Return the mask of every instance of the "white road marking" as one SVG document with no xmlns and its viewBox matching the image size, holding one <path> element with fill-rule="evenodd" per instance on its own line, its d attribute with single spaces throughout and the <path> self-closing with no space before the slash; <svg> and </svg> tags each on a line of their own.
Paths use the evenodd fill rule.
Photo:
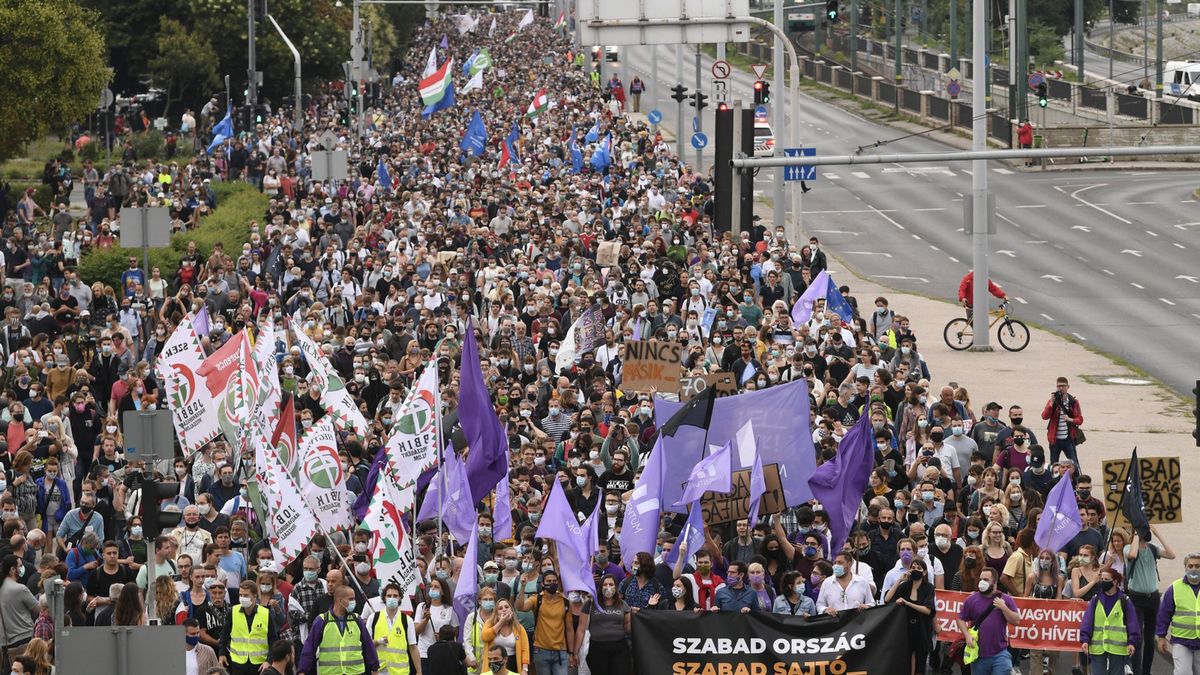
<svg viewBox="0 0 1200 675">
<path fill-rule="evenodd" d="M 1157 202 L 1151 201 L 1145 201 L 1141 202 L 1129 202 L 1126 204 L 1131 205 L 1152 205 L 1157 204 Z"/>
<path fill-rule="evenodd" d="M 1013 171 L 1008 169 L 1002 168 L 997 168 L 993 170 L 998 174 L 1005 175 L 1010 175 L 1014 173 Z"/>
<path fill-rule="evenodd" d="M 1044 317 L 1047 321 L 1054 322 L 1055 320 L 1053 317 L 1041 312 L 1040 316 Z"/>
<path fill-rule="evenodd" d="M 1014 297 L 1014 299 L 1018 302 L 1023 305 L 1028 304 L 1026 300 L 1020 297 Z"/>
<path fill-rule="evenodd" d="M 1069 196 L 1084 205 L 1097 210 L 1125 224 L 1129 225 L 1133 222 L 1117 215 L 1106 209 L 1102 208 L 1102 203 L 1092 203 L 1079 196 L 1079 194 L 1088 190 L 1098 187 L 1103 187 L 1108 184 L 1096 184 L 1080 188 L 1070 193 Z M 1061 187 L 1055 185 L 1055 189 L 1065 194 L 1069 194 Z"/>
<path fill-rule="evenodd" d="M 1193 283 L 1200 283 L 1200 279 L 1195 276 L 1182 275 L 1178 275 L 1175 279 L 1182 279 L 1187 280 Z"/>
<path fill-rule="evenodd" d="M 839 234 L 855 236 L 860 236 L 861 233 L 857 232 L 846 231 L 840 230 L 813 230 L 813 232 L 821 233 L 826 234 Z"/>
<path fill-rule="evenodd" d="M 1041 278 L 1046 279 L 1050 279 L 1058 283 L 1063 283 L 1063 277 L 1058 275 L 1052 275 L 1046 274 L 1048 275 L 1041 275 Z"/>
<path fill-rule="evenodd" d="M 1177 304 L 1165 298 L 1159 298 L 1162 302 L 1170 306 L 1174 306 Z"/>
<path fill-rule="evenodd" d="M 1159 234 L 1150 230 L 1145 230 L 1146 233 L 1152 236 L 1157 237 L 1159 236 Z"/>
<path fill-rule="evenodd" d="M 949 256 L 948 258 L 951 262 L 956 263 L 956 264 L 960 262 L 958 259 L 952 256 Z"/>
<path fill-rule="evenodd" d="M 1087 338 L 1075 332 L 1072 332 L 1072 335 L 1079 340 L 1084 341 L 1088 341 Z"/>
<path fill-rule="evenodd" d="M 878 256 L 883 256 L 888 258 L 892 258 L 892 254 L 885 252 L 855 251 L 846 251 L 845 254 L 855 255 Z"/>
<path fill-rule="evenodd" d="M 1028 204 L 1024 205 L 1015 205 L 1014 208 L 1046 208 L 1047 205 L 1043 204 Z"/>
<path fill-rule="evenodd" d="M 826 173 L 825 172 L 824 177 L 831 180 L 840 180 L 841 176 L 837 174 L 831 173 Z"/>
<path fill-rule="evenodd" d="M 1080 230 L 1086 233 L 1092 232 L 1088 226 L 1078 225 L 1072 226 L 1072 230 Z"/>
<path fill-rule="evenodd" d="M 912 209 L 912 211 L 917 212 L 938 212 L 947 210 L 945 207 L 927 207 L 925 208 L 920 208 Z"/>
<path fill-rule="evenodd" d="M 877 209 L 874 207 L 870 207 L 873 211 L 882 217 L 886 220 L 894 225 L 899 229 L 906 230 L 904 226 L 886 214 L 886 212 L 882 210 Z"/>
<path fill-rule="evenodd" d="M 1008 250 L 997 250 L 996 253 L 999 254 L 1014 258 L 1016 257 L 1015 252 Z"/>
<path fill-rule="evenodd" d="M 1187 248 L 1183 245 L 1177 242 L 1173 242 L 1174 246 L 1180 249 L 1185 249 Z"/>
<path fill-rule="evenodd" d="M 1135 282 L 1130 282 L 1131 285 L 1143 291 L 1145 287 Z"/>
<path fill-rule="evenodd" d="M 850 210 L 830 210 L 804 211 L 805 215 L 824 214 L 830 214 L 834 215 L 841 214 L 850 214 L 873 213 L 887 212 L 892 210 L 880 210 L 872 208 L 866 208 L 868 209 Z"/>
<path fill-rule="evenodd" d="M 911 236 L 915 239 L 920 240 L 921 238 L 919 235 L 915 234 L 911 234 Z"/>
<path fill-rule="evenodd" d="M 1115 276 L 1115 274 L 1111 271 L 1107 269 L 1102 269 L 1103 272 L 1111 276 Z"/>
<path fill-rule="evenodd" d="M 909 280 L 919 281 L 923 283 L 929 283 L 928 279 L 921 277 L 898 276 L 884 275 L 876 275 L 876 278 L 886 279 Z"/>
<path fill-rule="evenodd" d="M 1123 253 L 1127 253 L 1136 257 L 1142 257 L 1142 251 L 1129 249 L 1125 249 L 1120 252 Z"/>
<path fill-rule="evenodd" d="M 937 246 L 930 244 L 932 245 L 929 245 L 930 248 L 935 251 L 940 251 L 940 247 L 939 249 Z"/>
<path fill-rule="evenodd" d="M 850 174 L 856 178 L 865 179 L 869 179 L 871 175 L 866 172 L 854 171 Z"/>
</svg>

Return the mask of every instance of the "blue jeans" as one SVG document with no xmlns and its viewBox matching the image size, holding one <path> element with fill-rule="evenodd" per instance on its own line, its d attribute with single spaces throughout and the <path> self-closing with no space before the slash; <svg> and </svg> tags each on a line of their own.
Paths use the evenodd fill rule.
<svg viewBox="0 0 1200 675">
<path fill-rule="evenodd" d="M 1123 675 L 1125 666 L 1129 657 L 1124 655 L 1104 654 L 1090 656 L 1090 661 L 1092 665 L 1091 675 Z"/>
<path fill-rule="evenodd" d="M 1012 665 L 1012 660 L 1009 650 L 1005 649 L 997 654 L 987 657 L 982 657 L 970 665 L 972 675 L 1011 675 Z"/>
<path fill-rule="evenodd" d="M 567 651 L 550 650 L 534 647 L 533 649 L 532 660 L 537 675 L 567 675 L 569 659 Z"/>
<path fill-rule="evenodd" d="M 1077 468 L 1080 467 L 1075 444 L 1068 439 L 1057 439 L 1051 446 L 1051 463 L 1056 464 L 1063 453 L 1074 463 Z"/>
</svg>

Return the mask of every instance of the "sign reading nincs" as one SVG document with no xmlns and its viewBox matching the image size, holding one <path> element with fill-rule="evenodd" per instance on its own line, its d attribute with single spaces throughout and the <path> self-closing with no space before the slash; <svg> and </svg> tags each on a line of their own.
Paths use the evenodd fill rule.
<svg viewBox="0 0 1200 675">
<path fill-rule="evenodd" d="M 682 369 L 683 345 L 676 342 L 650 340 L 627 342 L 626 347 L 626 356 L 622 374 L 621 388 L 626 391 L 652 391 L 669 392 L 678 390 Z"/>
</svg>

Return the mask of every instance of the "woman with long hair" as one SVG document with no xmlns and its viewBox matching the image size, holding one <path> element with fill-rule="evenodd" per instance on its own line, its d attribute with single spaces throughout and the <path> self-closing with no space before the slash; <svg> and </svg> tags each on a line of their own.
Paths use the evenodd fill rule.
<svg viewBox="0 0 1200 675">
<path fill-rule="evenodd" d="M 508 656 L 507 670 L 516 673 L 526 673 L 530 662 L 531 650 L 528 633 L 516 617 L 511 601 L 507 597 L 496 600 L 495 610 L 491 617 L 483 627 L 481 636 L 485 644 L 484 653 L 490 653 L 492 646 L 503 646 Z"/>
<path fill-rule="evenodd" d="M 631 672 L 631 654 L 628 640 L 631 633 L 631 609 L 619 595 L 616 577 L 606 573 L 600 579 L 598 596 L 592 600 L 577 627 L 577 644 L 581 644 L 586 634 L 590 631 L 590 641 L 586 662 L 593 675 L 623 675 Z"/>
<path fill-rule="evenodd" d="M 926 662 L 930 652 L 935 606 L 934 587 L 927 573 L 925 561 L 919 557 L 912 560 L 906 575 L 889 589 L 884 599 L 884 603 L 892 603 L 905 608 L 909 637 L 911 672 L 915 675 L 926 672 Z"/>
<path fill-rule="evenodd" d="M 1003 526 L 996 522 L 990 522 L 985 526 L 982 545 L 984 552 L 984 564 L 996 571 L 998 579 L 1002 573 L 1012 552 L 1012 547 L 1005 538 Z"/>
<path fill-rule="evenodd" d="M 1053 551 L 1043 549 L 1038 553 L 1033 568 L 1029 574 L 1029 582 L 1026 587 L 1030 589 L 1030 597 L 1041 599 L 1057 599 L 1061 597 L 1063 586 L 1066 580 L 1059 572 L 1059 567 L 1057 559 Z M 1030 675 L 1042 675 L 1046 673 L 1053 673 L 1055 660 L 1050 656 L 1050 652 L 1043 650 L 1031 650 L 1030 655 Z"/>
<path fill-rule="evenodd" d="M 691 576 L 681 576 L 673 580 L 669 598 L 659 598 L 649 606 L 657 609 L 679 611 L 697 611 Z"/>
<path fill-rule="evenodd" d="M 781 586 L 776 587 L 781 590 L 776 597 L 772 608 L 774 613 L 795 616 L 808 617 L 816 615 L 816 608 L 813 600 L 804 594 L 805 588 L 804 580 L 801 574 L 795 571 L 790 571 L 782 576 Z"/>
<path fill-rule="evenodd" d="M 155 603 L 156 617 L 162 625 L 175 625 L 175 611 L 179 603 L 179 595 L 172 577 L 168 575 L 159 575 L 155 581 Z"/>
<path fill-rule="evenodd" d="M 34 664 L 34 669 L 32 672 L 38 675 L 51 675 L 54 671 L 54 667 L 52 662 L 51 645 L 49 641 L 34 637 L 27 643 L 24 655 L 32 660 Z"/>
<path fill-rule="evenodd" d="M 1107 567 L 1115 570 L 1125 576 L 1126 560 L 1124 552 L 1125 547 L 1131 540 L 1128 530 L 1122 527 L 1115 527 L 1110 534 L 1110 543 L 1108 548 L 1100 557 L 1099 561 L 1102 567 Z"/>
<path fill-rule="evenodd" d="M 145 624 L 145 612 L 140 592 L 136 584 L 130 583 L 124 586 L 118 598 L 114 611 L 112 625 L 117 626 L 139 626 Z"/>
<path fill-rule="evenodd" d="M 983 551 L 980 545 L 971 545 L 964 549 L 962 561 L 950 584 L 950 589 L 956 591 L 967 589 L 967 592 L 973 592 L 968 589 L 977 588 L 980 572 L 983 567 Z"/>
</svg>

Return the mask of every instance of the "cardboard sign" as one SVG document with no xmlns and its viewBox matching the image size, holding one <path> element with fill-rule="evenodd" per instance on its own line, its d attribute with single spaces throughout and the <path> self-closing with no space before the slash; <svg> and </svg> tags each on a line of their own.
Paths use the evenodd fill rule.
<svg viewBox="0 0 1200 675">
<path fill-rule="evenodd" d="M 1147 516 L 1151 524 L 1183 522 L 1180 462 L 1179 457 L 1139 457 L 1139 472 Z M 1108 520 L 1118 526 L 1129 528 L 1128 520 L 1120 512 L 1120 503 L 1129 474 L 1129 458 L 1103 461 L 1103 481 L 1106 486 L 1105 503 Z"/>
<path fill-rule="evenodd" d="M 1013 597 L 1020 616 L 1020 624 L 1007 626 L 1009 645 L 1014 648 L 1057 651 L 1078 652 L 1082 651 L 1079 635 L 1079 629 L 1088 604 L 1081 600 L 1047 600 L 1023 597 Z M 956 619 L 963 603 L 970 594 L 956 591 L 937 590 L 935 596 L 935 628 L 938 640 L 948 642 L 961 638 Z"/>
<path fill-rule="evenodd" d="M 681 401 L 689 400 L 709 387 L 715 387 L 715 392 L 718 398 L 737 394 L 737 387 L 732 373 L 726 372 L 682 377 L 680 381 L 680 391 L 679 396 Z"/>
<path fill-rule="evenodd" d="M 596 258 L 597 264 L 601 267 L 612 267 L 618 265 L 621 242 L 617 241 L 604 241 L 599 243 Z"/>
<path fill-rule="evenodd" d="M 731 522 L 746 518 L 749 510 L 749 493 L 751 469 L 748 468 L 732 472 L 733 488 L 729 494 L 707 493 L 701 500 L 706 525 Z M 780 482 L 778 464 L 770 464 L 763 467 L 766 490 L 760 502 L 759 517 L 781 512 L 784 508 L 784 495 Z"/>
<path fill-rule="evenodd" d="M 622 376 L 621 388 L 627 391 L 648 391 L 652 389 L 669 392 L 677 391 L 682 374 L 682 360 L 684 349 L 681 343 L 651 340 L 630 342 L 626 344 L 626 356 Z"/>
</svg>

